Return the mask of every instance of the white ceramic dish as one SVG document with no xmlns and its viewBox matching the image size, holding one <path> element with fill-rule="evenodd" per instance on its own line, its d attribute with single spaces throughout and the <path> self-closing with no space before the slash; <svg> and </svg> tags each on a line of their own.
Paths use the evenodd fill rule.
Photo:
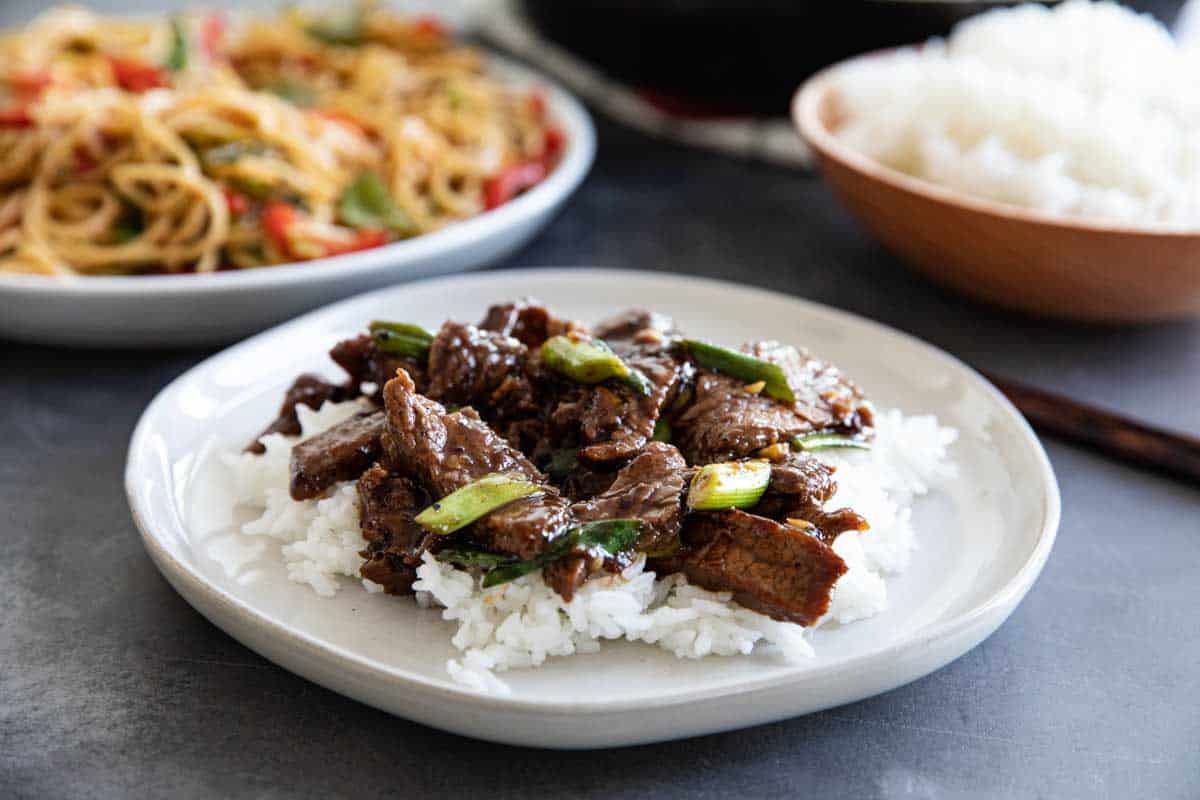
<svg viewBox="0 0 1200 800">
<path fill-rule="evenodd" d="M 243 643 L 277 663 L 328 688 L 399 715 L 454 732 L 514 744 L 564 748 L 616 746 L 696 735 L 776 720 L 868 697 L 921 677 L 967 652 L 1001 624 L 1032 585 L 1051 550 L 1061 507 L 1055 477 L 1037 438 L 1009 403 L 977 374 L 941 351 L 879 324 L 800 300 L 730 284 L 664 275 L 584 270 L 531 270 L 442 279 L 375 292 L 310 314 L 248 340 L 200 364 L 167 387 L 147 409 L 132 438 L 126 476 L 130 505 L 148 551 L 167 579 L 196 609 Z M 327 347 L 374 317 L 412 319 L 435 327 L 444 318 L 475 320 L 492 301 L 534 294 L 563 313 L 591 322 L 621 307 L 646 306 L 674 315 L 687 331 L 728 343 L 767 336 L 806 345 L 846 369 L 880 406 L 936 415 L 961 431 L 952 452 L 960 474 L 947 490 L 921 499 L 914 510 L 919 549 L 908 572 L 890 581 L 891 608 L 874 619 L 815 632 L 816 658 L 791 667 L 762 656 L 683 661 L 645 645 L 607 643 L 600 654 L 556 660 L 537 670 L 502 673 L 512 696 L 480 696 L 452 682 L 445 671 L 453 628 L 434 610 L 419 610 L 413 602 L 365 592 L 352 580 L 331 600 L 287 580 L 276 554 L 235 531 L 228 476 L 217 455 L 247 441 L 273 415 L 285 387 L 300 370 L 336 371 L 322 355 Z"/>
<path fill-rule="evenodd" d="M 403 281 L 487 266 L 514 252 L 543 228 L 584 179 L 595 157 L 595 131 L 589 115 L 579 102 L 550 80 L 489 53 L 497 72 L 518 86 L 544 86 L 550 111 L 567 132 L 567 145 L 559 165 L 545 181 L 501 208 L 413 239 L 362 252 L 285 266 L 205 275 L 92 277 L 64 280 L 40 276 L 0 274 L 0 337 L 73 346 L 165 347 L 233 341 L 313 307 L 371 289 Z"/>
</svg>

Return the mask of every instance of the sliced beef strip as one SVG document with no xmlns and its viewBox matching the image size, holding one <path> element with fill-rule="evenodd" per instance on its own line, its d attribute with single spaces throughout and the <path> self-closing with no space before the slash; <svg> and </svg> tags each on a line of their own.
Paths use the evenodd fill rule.
<svg viewBox="0 0 1200 800">
<path fill-rule="evenodd" d="M 762 341 L 741 348 L 751 355 L 782 367 L 797 398 L 794 410 L 808 421 L 814 430 L 833 430 L 854 434 L 864 433 L 873 426 L 873 415 L 860 389 L 834 366 L 816 358 L 805 350 L 773 341 Z"/>
<path fill-rule="evenodd" d="M 297 405 L 304 405 L 317 410 L 327 401 L 342 401 L 351 395 L 345 387 L 333 384 L 314 374 L 304 373 L 297 378 L 287 392 L 276 419 L 265 429 L 245 448 L 246 452 L 261 454 L 265 452 L 265 447 L 260 440 L 263 436 L 275 433 L 291 436 L 297 436 L 302 432 L 296 409 Z"/>
<path fill-rule="evenodd" d="M 538 483 L 545 483 L 545 478 L 526 457 L 497 434 L 470 408 L 450 414 L 438 403 L 415 392 L 412 382 L 405 373 L 401 373 L 385 386 L 384 397 L 388 423 L 384 444 L 388 465 L 395 470 L 413 477 L 430 491 L 435 500 L 491 473 L 516 473 Z M 543 493 L 518 500 L 491 513 L 470 527 L 467 532 L 469 536 L 494 551 L 529 559 L 543 552 L 548 544 L 564 532 L 572 521 L 569 504 L 552 486 L 547 485 Z"/>
<path fill-rule="evenodd" d="M 402 371 L 385 386 L 384 397 L 388 423 L 383 443 L 388 466 L 401 473 L 414 477 L 438 499 L 488 474 L 502 472 L 517 473 L 542 483 L 545 478 L 528 459 L 497 434 L 469 407 L 451 414 L 439 403 L 416 392 L 412 379 Z"/>
<path fill-rule="evenodd" d="M 714 591 L 731 591 L 736 602 L 782 621 L 811 625 L 828 611 L 832 586 L 847 569 L 841 558 L 827 545 L 815 538 L 766 518 L 732 509 L 727 511 L 698 513 L 688 517 L 683 534 L 685 550 L 679 555 L 651 561 L 650 568 L 662 575 L 681 571 L 694 583 Z"/>
<path fill-rule="evenodd" d="M 656 422 L 677 391 L 685 367 L 672 354 L 665 352 L 627 354 L 624 358 L 629 367 L 640 370 L 651 383 L 651 394 L 644 395 L 625 385 L 607 383 L 586 387 L 578 401 L 579 430 L 583 446 L 579 456 L 584 463 L 601 464 L 626 460 L 636 455 L 652 438 Z"/>
<path fill-rule="evenodd" d="M 594 327 L 594 335 L 598 338 L 606 340 L 611 344 L 625 340 L 638 340 L 641 333 L 641 343 L 651 343 L 680 333 L 671 318 L 662 314 L 641 309 L 631 309 L 608 318 Z"/>
<path fill-rule="evenodd" d="M 643 529 L 636 546 L 637 551 L 651 554 L 672 552 L 678 548 L 683 515 L 683 495 L 690 478 L 688 467 L 677 449 L 669 444 L 652 442 L 635 458 L 617 473 L 616 479 L 606 491 L 586 501 L 574 504 L 572 509 L 579 520 L 586 521 L 609 519 L 636 518 L 643 521 Z"/>
<path fill-rule="evenodd" d="M 426 394 L 444 404 L 476 407 L 492 420 L 518 419 L 536 414 L 539 408 L 533 385 L 525 370 L 529 350 L 527 346 L 508 334 L 480 329 L 473 326 L 447 322 L 442 327 L 432 343 L 429 358 L 430 381 Z"/>
<path fill-rule="evenodd" d="M 587 580 L 591 563 L 591 558 L 585 554 L 568 555 L 552 563 L 543 568 L 542 576 L 545 583 L 567 602 L 571 601 L 576 590 Z"/>
<path fill-rule="evenodd" d="M 547 486 L 545 492 L 517 500 L 490 513 L 468 528 L 469 536 L 494 551 L 513 555 L 523 560 L 530 560 L 541 554 L 552 541 L 567 531 L 575 522 L 569 501 L 562 497 L 553 487 Z"/>
<path fill-rule="evenodd" d="M 573 501 L 580 502 L 593 498 L 605 492 L 612 486 L 617 475 L 616 471 L 595 469 L 586 465 L 580 465 L 569 473 L 559 486 L 561 492 Z"/>
<path fill-rule="evenodd" d="M 837 485 L 833 478 L 835 469 L 807 453 L 792 453 L 784 463 L 773 464 L 769 487 L 761 501 L 752 509 L 753 513 L 783 522 L 798 520 L 803 522 L 805 532 L 831 544 L 841 533 L 851 530 L 865 530 L 869 528 L 867 521 L 855 512 L 845 508 L 827 511 L 823 506 L 836 492 Z"/>
<path fill-rule="evenodd" d="M 689 464 L 696 465 L 727 461 L 752 456 L 759 450 L 778 442 L 786 442 L 798 434 L 813 431 L 812 424 L 796 413 L 792 407 L 764 395 L 748 392 L 743 381 L 728 376 L 702 370 L 695 379 L 692 403 L 674 420 L 672 441 L 679 446 Z"/>
<path fill-rule="evenodd" d="M 414 521 L 415 516 L 431 502 L 428 494 L 409 479 L 393 475 L 380 464 L 375 464 L 360 477 L 357 488 L 360 505 L 361 527 L 367 546 L 360 554 L 366 559 L 359 572 L 365 578 L 381 585 L 390 594 L 410 594 L 421 555 L 433 542 L 435 538 Z"/>
<path fill-rule="evenodd" d="M 793 347 L 773 342 L 759 342 L 744 347 L 743 351 L 782 367 L 797 398 L 795 405 L 784 404 L 762 393 L 748 392 L 743 381 L 703 369 L 695 381 L 692 402 L 676 419 L 675 440 L 690 463 L 695 465 L 749 457 L 760 449 L 805 433 L 829 430 L 853 434 L 869 435 L 874 418 L 860 391 L 836 369 Z"/>
<path fill-rule="evenodd" d="M 418 363 L 415 359 L 381 352 L 371 334 L 364 334 L 338 343 L 330 350 L 330 357 L 348 373 L 355 395 L 364 382 L 376 386 L 372 397 L 377 400 L 381 399 L 383 386 L 401 369 L 406 371 L 420 391 L 427 390 L 428 376 L 424 363 Z"/>
<path fill-rule="evenodd" d="M 545 340 L 557 335 L 562 335 L 573 331 L 586 332 L 585 326 L 572 320 L 565 320 L 554 316 L 543 306 L 533 300 L 526 299 L 520 302 L 500 304 L 490 307 L 478 327 L 482 329 L 513 337 L 530 348 L 540 347 Z"/>
<path fill-rule="evenodd" d="M 385 415 L 381 410 L 361 413 L 317 435 L 303 441 L 293 447 L 290 462 L 290 495 L 295 501 L 317 497 L 337 482 L 357 478 L 372 465 L 381 453 L 381 438 L 385 428 Z"/>
</svg>

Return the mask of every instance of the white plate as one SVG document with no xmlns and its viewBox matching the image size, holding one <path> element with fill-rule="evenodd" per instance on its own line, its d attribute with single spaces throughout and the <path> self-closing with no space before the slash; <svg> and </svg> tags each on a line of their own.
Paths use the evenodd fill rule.
<svg viewBox="0 0 1200 800">
<path fill-rule="evenodd" d="M 63 345 L 157 347 L 233 341 L 306 310 L 340 298 L 401 281 L 483 267 L 514 252 L 543 228 L 583 180 L 595 157 L 595 131 L 589 115 L 579 102 L 551 80 L 489 53 L 495 72 L 516 86 L 544 86 L 550 112 L 566 131 L 567 145 L 560 163 L 546 180 L 504 206 L 416 238 L 357 253 L 283 266 L 203 275 L 81 277 L 66 280 L 33 275 L 0 274 L 0 336 Z"/>
<path fill-rule="evenodd" d="M 926 344 L 873 322 L 804 301 L 725 283 L 656 274 L 590 270 L 531 270 L 444 279 L 388 289 L 334 305 L 268 331 L 207 360 L 172 383 L 149 406 L 133 435 L 126 474 L 128 497 L 147 550 L 168 580 L 199 611 L 244 644 L 284 667 L 343 694 L 405 717 L 451 731 L 513 744 L 566 748 L 613 746 L 685 737 L 776 720 L 864 698 L 914 680 L 961 656 L 1000 626 L 1036 579 L 1051 549 L 1061 510 L 1056 482 L 1045 453 L 1025 422 L 998 392 L 962 363 Z M 919 500 L 915 509 L 918 549 L 909 571 L 889 582 L 891 609 L 874 619 L 815 632 L 816 659 L 787 667 L 764 655 L 684 661 L 645 645 L 606 642 L 601 653 L 552 661 L 540 669 L 502 673 L 513 690 L 510 697 L 480 696 L 452 682 L 445 671 L 453 628 L 434 610 L 419 610 L 413 601 L 366 593 L 352 580 L 331 600 L 288 581 L 275 553 L 254 557 L 251 539 L 234 532 L 228 475 L 217 454 L 246 442 L 273 416 L 285 386 L 302 370 L 338 374 L 323 352 L 376 316 L 414 320 L 435 327 L 445 318 L 474 321 L 492 301 L 534 295 L 566 315 L 592 322 L 620 308 L 643 305 L 672 315 L 691 333 L 730 343 L 766 336 L 805 345 L 846 369 L 881 407 L 897 407 L 908 413 L 932 413 L 961 432 L 951 451 L 960 475 L 946 490 Z"/>
</svg>

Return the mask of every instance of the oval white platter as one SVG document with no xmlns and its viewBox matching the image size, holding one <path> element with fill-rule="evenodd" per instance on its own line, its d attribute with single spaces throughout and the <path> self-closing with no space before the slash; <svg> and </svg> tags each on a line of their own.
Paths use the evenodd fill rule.
<svg viewBox="0 0 1200 800">
<path fill-rule="evenodd" d="M 312 308 L 354 294 L 403 281 L 483 267 L 512 254 L 542 229 L 582 182 L 595 158 L 595 130 L 587 110 L 572 96 L 548 78 L 489 53 L 494 71 L 515 87 L 543 87 L 550 112 L 566 132 L 567 144 L 557 168 L 540 184 L 501 207 L 425 235 L 365 251 L 289 265 L 207 274 L 75 277 L 62 279 L 36 275 L 0 274 L 0 336 L 49 344 L 96 347 L 159 347 L 230 342 Z"/>
<path fill-rule="evenodd" d="M 1029 589 L 1049 556 L 1061 512 L 1057 484 L 1044 451 L 1024 420 L 990 384 L 949 355 L 902 333 L 849 314 L 774 293 L 680 276 L 599 270 L 528 270 L 455 277 L 396 287 L 335 304 L 247 340 L 201 363 L 165 388 L 143 415 L 131 442 L 126 475 L 128 498 L 147 550 L 166 578 L 196 609 L 247 646 L 310 680 L 381 709 L 446 730 L 512 744 L 562 748 L 617 746 L 704 734 L 786 718 L 871 696 L 919 678 L 965 653 L 998 628 Z M 273 416 L 285 387 L 301 370 L 338 374 L 324 354 L 330 345 L 378 317 L 413 320 L 435 328 L 444 318 L 475 321 L 490 303 L 532 294 L 562 313 L 591 323 L 622 307 L 641 306 L 672 314 L 687 332 L 727 343 L 769 337 L 807 346 L 854 377 L 879 407 L 934 414 L 961 432 L 951 451 L 959 475 L 947 488 L 918 500 L 914 510 L 918 549 L 907 572 L 889 580 L 890 609 L 872 619 L 814 632 L 815 658 L 791 666 L 767 655 L 686 661 L 644 644 L 606 643 L 599 654 L 552 660 L 539 669 L 501 673 L 513 692 L 507 696 L 480 695 L 451 681 L 445 670 L 453 627 L 434 610 L 421 610 L 409 599 L 367 593 L 351 578 L 332 600 L 288 580 L 274 547 L 236 532 L 229 477 L 218 456 L 241 446 Z"/>
</svg>

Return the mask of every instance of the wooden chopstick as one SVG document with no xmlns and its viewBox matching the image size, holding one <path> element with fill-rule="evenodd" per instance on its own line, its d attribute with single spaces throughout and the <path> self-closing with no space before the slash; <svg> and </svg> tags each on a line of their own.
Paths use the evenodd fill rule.
<svg viewBox="0 0 1200 800">
<path fill-rule="evenodd" d="M 1150 469 L 1200 486 L 1200 439 L 1186 434 L 1159 429 L 1063 396 L 1037 389 L 984 372 L 985 376 L 1006 396 L 1038 431 L 1108 455 L 1118 460 Z"/>
</svg>

